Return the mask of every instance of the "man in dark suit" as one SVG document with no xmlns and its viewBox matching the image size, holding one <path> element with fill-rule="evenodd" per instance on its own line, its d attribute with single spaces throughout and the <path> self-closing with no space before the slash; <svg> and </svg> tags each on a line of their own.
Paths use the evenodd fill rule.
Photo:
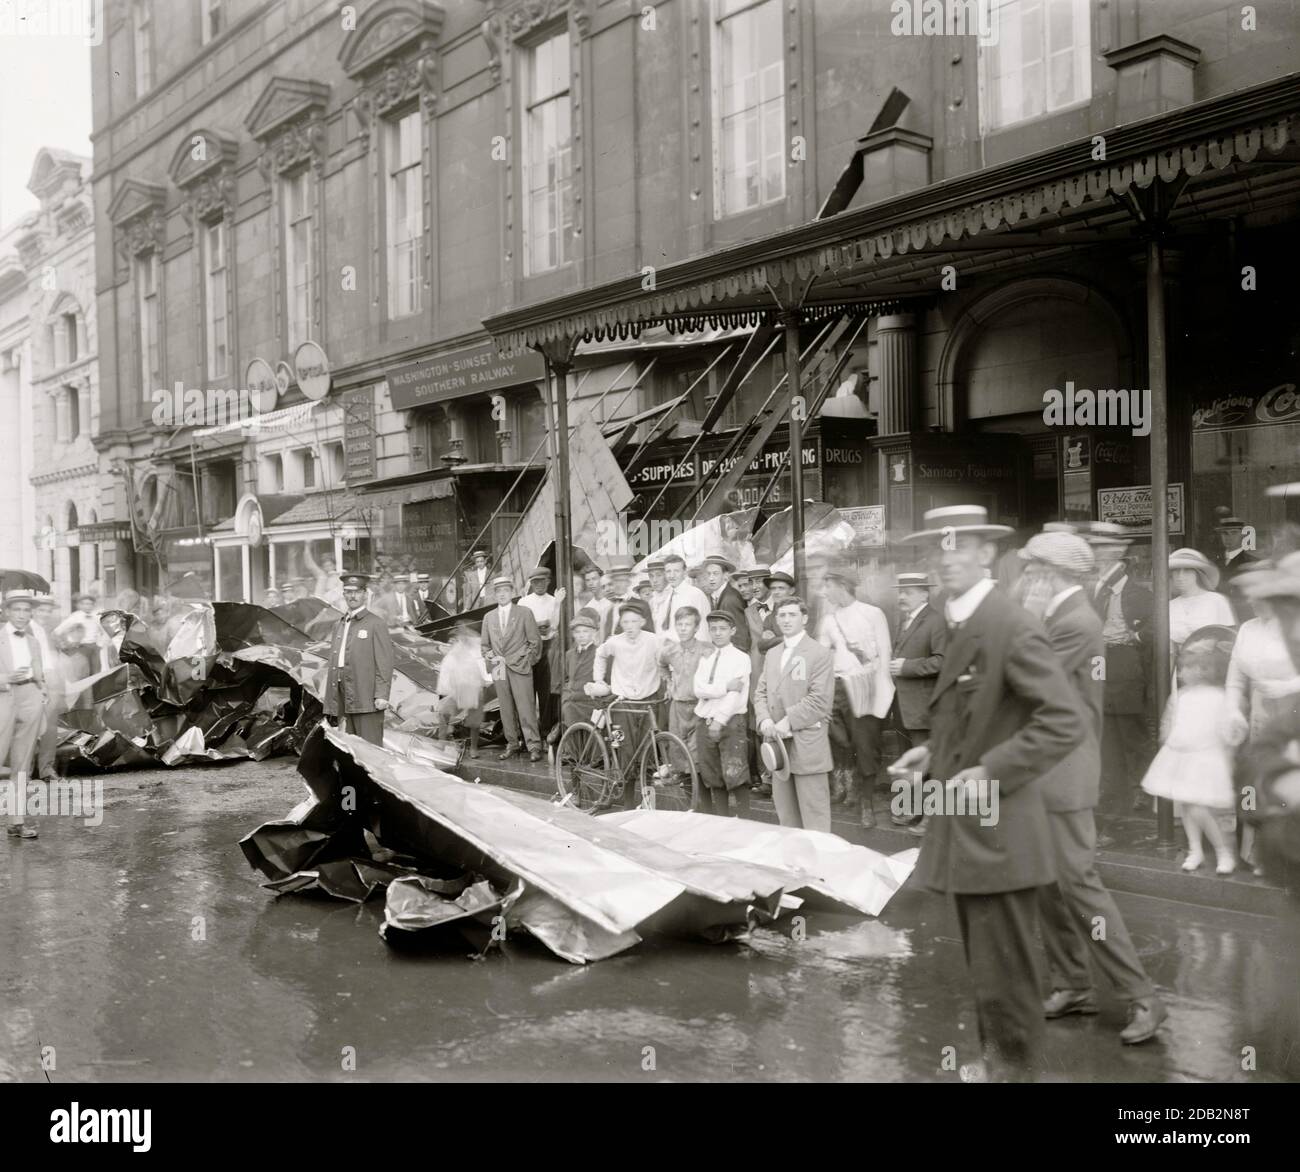
<svg viewBox="0 0 1300 1172">
<path fill-rule="evenodd" d="M 464 572 L 464 609 L 468 610 L 486 604 L 491 594 L 488 580 L 490 569 L 488 552 L 481 548 L 475 548 L 470 555 L 471 567 Z"/>
<path fill-rule="evenodd" d="M 1216 560 L 1222 572 L 1222 581 L 1239 624 L 1255 616 L 1253 608 L 1233 581 L 1240 572 L 1258 568 L 1260 560 L 1252 551 L 1254 547 L 1254 531 L 1240 517 L 1226 516 L 1215 526 L 1222 548 L 1222 556 Z M 1246 534 L 1249 529 L 1250 541 Z"/>
<path fill-rule="evenodd" d="M 367 609 L 367 587 L 371 575 L 349 572 L 341 577 L 345 612 L 335 625 L 332 633 L 324 700 L 324 712 L 335 725 L 376 745 L 383 745 L 383 712 L 388 706 L 394 663 L 394 649 L 385 621 Z"/>
<path fill-rule="evenodd" d="M 1043 618 L 1049 641 L 1087 717 L 1085 739 L 1044 776 L 1043 787 L 1057 864 L 1058 884 L 1041 887 L 1039 905 L 1052 992 L 1043 1006 L 1049 1020 L 1072 1014 L 1096 1014 L 1097 1004 L 1088 959 L 1090 953 L 1128 1007 L 1128 1019 L 1120 1037 L 1128 1045 L 1152 1039 L 1167 1015 L 1138 957 L 1120 913 L 1095 868 L 1096 830 L 1093 811 L 1099 796 L 1104 654 L 1101 619 L 1089 604 L 1082 585 L 1093 574 L 1094 558 L 1085 540 L 1073 534 L 1045 532 L 1032 537 L 1019 554 L 1025 563 L 1024 578 L 1041 581 L 1048 600 Z"/>
<path fill-rule="evenodd" d="M 25 794 L 18 791 L 28 783 L 45 714 L 47 687 L 40 643 L 32 627 L 34 591 L 16 588 L 4 594 L 3 611 L 4 622 L 0 623 L 0 766 L 8 768 L 8 836 L 20 839 L 36 839 L 39 833 L 24 821 Z"/>
<path fill-rule="evenodd" d="M 950 595 L 945 607 L 950 637 L 931 703 L 931 740 L 904 753 L 891 769 L 896 778 L 921 774 L 938 807 L 925 835 L 914 877 L 919 886 L 952 894 L 975 995 L 984 1062 L 991 1076 L 1015 1080 L 1032 1078 L 1038 1067 L 1044 1027 L 1035 937 L 1039 888 L 1055 880 L 1054 858 L 1041 785 L 1042 775 L 1084 739 L 1084 717 L 1039 624 L 995 586 L 988 572 L 997 556 L 996 540 L 1013 532 L 1006 526 L 989 524 L 986 510 L 976 505 L 928 510 L 924 529 L 904 540 L 927 543 L 934 575 Z"/>
<path fill-rule="evenodd" d="M 1094 521 L 1081 533 L 1093 552 L 1098 576 L 1089 598 L 1102 620 L 1105 661 L 1101 750 L 1102 770 L 1107 790 L 1103 797 L 1107 805 L 1118 810 L 1131 806 L 1149 809 L 1150 801 L 1138 788 L 1151 757 L 1151 741 L 1148 704 L 1154 605 L 1151 592 L 1129 578 L 1126 554 L 1130 541 L 1121 525 Z"/>
<path fill-rule="evenodd" d="M 929 738 L 929 704 L 942 663 L 948 636 L 946 621 L 930 604 L 931 583 L 926 573 L 907 572 L 896 575 L 900 617 L 890 672 L 894 679 L 896 691 L 891 717 L 893 726 L 906 743 L 906 748 L 925 743 Z M 910 826 L 919 834 L 924 820 L 913 802 L 910 813 L 891 812 L 891 821 L 896 825 Z"/>
<path fill-rule="evenodd" d="M 710 555 L 703 562 L 704 589 L 713 611 L 723 611 L 732 616 L 735 626 L 733 644 L 740 650 L 748 653 L 751 645 L 748 621 L 746 615 L 746 603 L 740 592 L 729 582 L 729 575 L 735 573 L 736 566 L 721 555 Z"/>
<path fill-rule="evenodd" d="M 540 761 L 542 752 L 532 671 L 542 654 L 542 641 L 533 613 L 515 601 L 514 584 L 508 576 L 499 576 L 491 584 L 497 607 L 483 618 L 481 637 L 483 652 L 496 682 L 496 688 L 507 744 L 499 759 L 506 760 L 519 750 L 521 732 L 532 762 Z"/>
</svg>

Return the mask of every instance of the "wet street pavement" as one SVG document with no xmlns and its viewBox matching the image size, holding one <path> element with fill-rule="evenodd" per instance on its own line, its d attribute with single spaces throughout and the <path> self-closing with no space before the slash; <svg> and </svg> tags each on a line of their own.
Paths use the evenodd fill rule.
<svg viewBox="0 0 1300 1172">
<path fill-rule="evenodd" d="M 512 937 L 503 952 L 473 961 L 458 952 L 414 957 L 393 951 L 377 936 L 382 907 L 269 894 L 245 862 L 236 840 L 263 821 L 285 815 L 305 792 L 291 760 L 105 775 L 103 824 L 91 828 L 69 817 L 40 819 L 40 840 L 0 844 L 0 1080 L 40 1081 L 42 1048 L 53 1048 L 52 1082 L 135 1080 L 647 1079 L 956 1081 L 955 1065 L 979 1056 L 955 920 L 943 899 L 905 888 L 878 921 L 818 914 L 727 946 L 661 941 L 583 969 L 565 964 L 528 939 Z M 1073 1081 L 1272 1080 L 1266 1023 L 1253 1008 L 1271 1001 L 1284 946 L 1276 920 L 1131 896 L 1118 897 L 1129 928 L 1171 1011 L 1161 1041 L 1133 1049 L 1118 1044 L 1124 1008 L 1103 994 L 1102 1014 L 1048 1025 L 1050 1077 Z M 343 1069 L 349 1047 L 355 1050 L 355 1071 Z"/>
</svg>

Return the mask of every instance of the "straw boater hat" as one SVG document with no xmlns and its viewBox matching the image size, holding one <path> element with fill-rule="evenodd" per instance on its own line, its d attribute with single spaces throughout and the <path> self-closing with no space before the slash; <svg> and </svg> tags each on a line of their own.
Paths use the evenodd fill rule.
<svg viewBox="0 0 1300 1172">
<path fill-rule="evenodd" d="M 790 775 L 790 763 L 785 744 L 779 737 L 765 736 L 760 744 L 760 756 L 763 766 L 771 775 L 774 782 L 786 781 Z"/>
<path fill-rule="evenodd" d="M 716 554 L 711 554 L 704 559 L 698 568 L 701 570 L 710 566 L 715 566 L 719 568 L 726 574 L 733 574 L 736 569 L 735 564 L 723 556 Z"/>
<path fill-rule="evenodd" d="M 1275 565 L 1267 562 L 1267 568 L 1256 568 L 1236 575 L 1233 581 L 1247 598 L 1252 600 L 1279 598 L 1290 598 L 1300 601 L 1300 550 L 1282 557 Z"/>
<path fill-rule="evenodd" d="M 908 543 L 939 539 L 950 533 L 954 534 L 979 536 L 991 541 L 1014 534 L 1014 530 L 1009 526 L 989 523 L 987 509 L 980 506 L 962 505 L 926 510 L 923 520 L 924 528 L 905 536 L 901 541 Z"/>
<path fill-rule="evenodd" d="M 1081 527 L 1080 534 L 1089 545 L 1095 548 L 1099 546 L 1127 548 L 1131 544 L 1132 538 L 1125 526 L 1110 522 L 1092 521 Z"/>
<path fill-rule="evenodd" d="M 1025 546 L 1017 552 L 1023 561 L 1039 561 L 1076 578 L 1082 578 L 1093 572 L 1095 565 L 1094 556 L 1086 541 L 1072 533 L 1056 531 L 1037 534 L 1031 537 Z"/>
<path fill-rule="evenodd" d="M 3 597 L 3 605 L 7 607 L 14 603 L 25 602 L 33 606 L 35 605 L 36 593 L 33 589 L 25 588 L 7 590 Z"/>
<path fill-rule="evenodd" d="M 490 560 L 488 552 L 480 547 L 472 550 L 469 555 L 471 560 L 480 557 L 486 560 Z"/>
<path fill-rule="evenodd" d="M 771 566 L 767 564 L 757 564 L 749 572 L 752 579 L 756 581 L 761 581 L 771 574 L 772 570 Z"/>
<path fill-rule="evenodd" d="M 1220 531 L 1245 528 L 1247 523 L 1239 517 L 1229 515 L 1222 518 L 1214 527 L 1216 531 Z"/>
<path fill-rule="evenodd" d="M 645 563 L 643 568 L 647 571 L 656 570 L 662 570 L 666 567 L 663 559 L 651 559 Z"/>
<path fill-rule="evenodd" d="M 1180 569 L 1191 569 L 1197 573 L 1205 589 L 1213 591 L 1217 588 L 1220 576 L 1218 568 L 1204 555 L 1195 549 L 1183 547 L 1174 551 L 1170 554 L 1168 566 L 1169 570 Z"/>
<path fill-rule="evenodd" d="M 513 592 L 515 585 L 513 579 L 507 575 L 500 575 L 491 580 L 490 585 L 492 589 L 502 585 L 509 586 Z"/>
<path fill-rule="evenodd" d="M 896 575 L 895 589 L 900 589 L 912 587 L 927 589 L 933 589 L 933 584 L 925 572 L 903 572 Z"/>
<path fill-rule="evenodd" d="M 80 591 L 73 596 L 73 601 L 74 607 L 84 599 L 89 599 L 93 606 L 98 600 L 95 595 L 87 591 Z"/>
</svg>

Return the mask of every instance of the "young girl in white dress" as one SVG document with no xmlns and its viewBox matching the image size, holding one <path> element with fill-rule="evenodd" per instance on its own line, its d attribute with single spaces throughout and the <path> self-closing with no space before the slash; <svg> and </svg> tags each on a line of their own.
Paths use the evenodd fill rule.
<svg viewBox="0 0 1300 1172">
<path fill-rule="evenodd" d="M 1229 874 L 1236 868 L 1231 843 L 1218 823 L 1215 812 L 1233 809 L 1235 802 L 1231 748 L 1224 729 L 1227 701 L 1224 686 L 1228 657 L 1213 641 L 1196 637 L 1185 643 L 1178 657 L 1178 690 L 1165 717 L 1165 738 L 1142 783 L 1142 790 L 1155 796 L 1175 801 L 1188 839 L 1188 854 L 1182 869 L 1193 872 L 1203 864 L 1203 837 L 1208 838 L 1217 856 L 1216 873 Z"/>
</svg>

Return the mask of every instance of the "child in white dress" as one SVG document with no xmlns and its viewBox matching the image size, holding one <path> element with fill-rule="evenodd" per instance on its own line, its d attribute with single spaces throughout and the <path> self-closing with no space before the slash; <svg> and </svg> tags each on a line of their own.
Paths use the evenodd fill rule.
<svg viewBox="0 0 1300 1172">
<path fill-rule="evenodd" d="M 1196 870 L 1204 861 L 1202 841 L 1207 836 L 1217 855 L 1216 873 L 1229 874 L 1236 868 L 1232 848 L 1216 818 L 1216 811 L 1233 809 L 1235 802 L 1231 748 L 1224 729 L 1227 700 L 1224 686 L 1228 656 L 1214 642 L 1197 638 L 1185 644 L 1178 656 L 1178 691 L 1165 715 L 1165 739 L 1142 782 L 1143 791 L 1176 802 L 1188 840 L 1188 855 L 1182 866 L 1187 871 Z"/>
</svg>

